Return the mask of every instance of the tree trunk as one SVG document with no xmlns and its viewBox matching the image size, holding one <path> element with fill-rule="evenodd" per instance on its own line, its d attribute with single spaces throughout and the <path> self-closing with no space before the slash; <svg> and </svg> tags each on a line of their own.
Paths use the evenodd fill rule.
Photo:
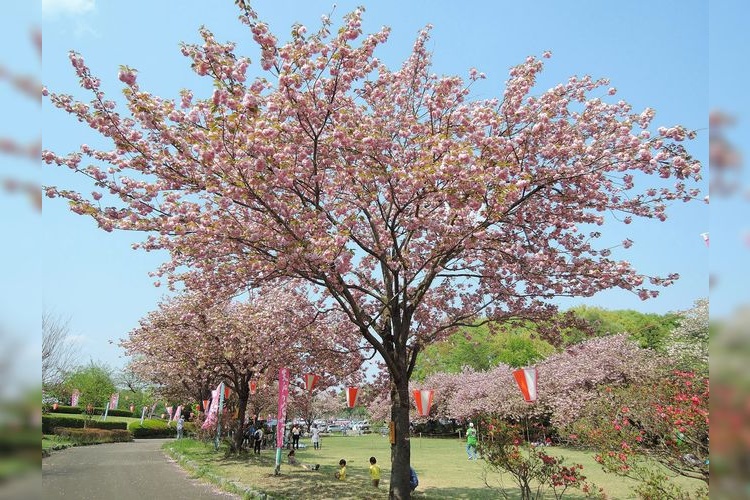
<svg viewBox="0 0 750 500">
<path fill-rule="evenodd" d="M 389 498 L 397 500 L 410 500 L 409 475 L 410 463 L 409 403 L 408 390 L 408 380 L 404 375 L 398 383 L 392 378 L 391 384 L 392 420 L 395 426 L 395 444 L 391 444 L 391 470 Z"/>
<path fill-rule="evenodd" d="M 249 390 L 246 384 L 239 383 L 236 389 L 238 397 L 238 421 L 237 430 L 233 436 L 232 445 L 232 451 L 239 453 L 241 450 L 242 443 L 244 439 L 244 433 L 245 427 L 244 427 L 247 403 L 249 398 Z"/>
</svg>

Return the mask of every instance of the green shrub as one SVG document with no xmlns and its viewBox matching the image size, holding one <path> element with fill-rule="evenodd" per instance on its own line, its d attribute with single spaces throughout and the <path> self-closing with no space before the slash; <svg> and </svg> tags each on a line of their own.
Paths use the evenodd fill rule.
<svg viewBox="0 0 750 500">
<path fill-rule="evenodd" d="M 111 430 L 95 428 L 77 428 L 55 427 L 53 430 L 54 434 L 64 437 L 76 444 L 89 444 L 113 442 L 128 442 L 133 440 L 133 436 L 128 430 L 120 429 Z"/>
<path fill-rule="evenodd" d="M 175 425 L 169 426 L 166 421 L 153 419 L 148 419 L 143 421 L 143 425 L 139 421 L 131 422 L 127 428 L 135 438 L 168 438 L 176 436 L 176 429 Z M 187 428 L 187 423 L 185 427 Z"/>
<path fill-rule="evenodd" d="M 42 420 L 42 432 L 46 434 L 52 434 L 55 427 L 76 428 L 83 428 L 86 420 L 82 418 L 69 417 L 57 415 L 43 415 Z M 88 421 L 87 426 L 93 428 L 115 430 L 127 430 L 127 422 L 98 421 L 93 419 Z"/>
<path fill-rule="evenodd" d="M 49 413 L 83 414 L 85 407 L 77 406 L 76 407 L 59 405 L 57 409 L 49 407 Z M 134 417 L 134 414 L 128 410 L 108 410 L 108 416 Z M 93 407 L 93 415 L 102 415 L 104 412 L 104 407 Z"/>
</svg>

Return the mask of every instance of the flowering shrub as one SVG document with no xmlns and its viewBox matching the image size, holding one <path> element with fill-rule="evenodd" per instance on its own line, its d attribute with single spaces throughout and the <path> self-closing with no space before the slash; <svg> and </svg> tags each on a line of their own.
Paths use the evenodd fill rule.
<svg viewBox="0 0 750 500">
<path fill-rule="evenodd" d="M 547 454 L 542 447 L 533 446 L 525 440 L 520 426 L 497 419 L 489 419 L 484 422 L 483 428 L 489 429 L 486 438 L 479 443 L 478 450 L 482 456 L 493 469 L 510 474 L 521 490 L 521 500 L 548 498 L 550 493 L 557 499 L 561 499 L 569 488 L 580 489 L 587 498 L 606 498 L 602 490 L 585 481 L 586 477 L 581 473 L 583 466 L 579 464 L 563 465 L 564 460 Z"/>
<path fill-rule="evenodd" d="M 589 407 L 580 420 L 567 428 L 566 435 L 582 444 L 596 448 L 598 452 L 596 458 L 604 470 L 638 480 L 640 485 L 637 489 L 642 498 L 679 499 L 690 497 L 670 482 L 667 475 L 654 469 L 652 460 L 657 462 L 673 473 L 703 481 L 709 485 L 708 436 L 709 418 L 708 414 L 709 380 L 692 372 L 675 371 L 661 381 L 648 384 L 634 384 L 628 387 L 604 390 L 601 398 Z"/>
</svg>

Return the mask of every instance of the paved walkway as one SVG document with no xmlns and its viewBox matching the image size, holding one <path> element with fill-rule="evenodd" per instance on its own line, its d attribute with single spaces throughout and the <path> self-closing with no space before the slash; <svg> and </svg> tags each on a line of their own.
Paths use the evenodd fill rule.
<svg viewBox="0 0 750 500">
<path fill-rule="evenodd" d="M 54 452 L 42 461 L 42 486 L 44 499 L 100 500 L 167 499 L 235 499 L 240 497 L 221 492 L 211 485 L 192 479 L 171 459 L 161 449 L 162 445 L 169 440 L 157 439 L 142 439 L 129 443 L 115 443 L 76 447 Z"/>
</svg>

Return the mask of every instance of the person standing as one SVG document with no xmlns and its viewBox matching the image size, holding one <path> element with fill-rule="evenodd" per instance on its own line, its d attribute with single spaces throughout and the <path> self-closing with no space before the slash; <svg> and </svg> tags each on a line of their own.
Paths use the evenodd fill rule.
<svg viewBox="0 0 750 500">
<path fill-rule="evenodd" d="M 316 426 L 318 425 L 313 425 L 313 426 L 311 430 L 311 440 L 313 444 L 315 450 L 321 449 L 320 448 L 320 429 Z"/>
<path fill-rule="evenodd" d="M 254 438 L 255 431 L 256 429 L 254 424 L 250 422 L 250 425 L 246 429 L 243 436 L 242 448 L 244 449 L 247 445 L 249 447 L 252 442 L 253 442 Z"/>
<path fill-rule="evenodd" d="M 301 431 L 300 427 L 296 424 L 295 424 L 292 429 L 291 433 L 292 437 L 292 449 L 299 449 L 299 441 L 301 433 Z"/>
<path fill-rule="evenodd" d="M 176 424 L 177 434 L 177 439 L 182 439 L 183 435 L 184 422 L 184 418 L 181 414 Z"/>
<path fill-rule="evenodd" d="M 466 434 L 467 438 L 466 445 L 466 449 L 468 457 L 468 460 L 477 460 L 477 449 L 476 451 L 477 443 L 477 432 L 474 427 L 474 423 L 470 421 Z"/>
<path fill-rule="evenodd" d="M 369 471 L 372 482 L 372 485 L 378 489 L 381 475 L 381 470 L 379 465 L 377 465 L 377 460 L 373 455 L 369 460 L 370 465 L 369 467 Z"/>
<path fill-rule="evenodd" d="M 264 434 L 262 426 L 259 426 L 255 431 L 253 435 L 254 445 L 254 454 L 261 454 L 261 446 L 264 438 Z"/>
</svg>

